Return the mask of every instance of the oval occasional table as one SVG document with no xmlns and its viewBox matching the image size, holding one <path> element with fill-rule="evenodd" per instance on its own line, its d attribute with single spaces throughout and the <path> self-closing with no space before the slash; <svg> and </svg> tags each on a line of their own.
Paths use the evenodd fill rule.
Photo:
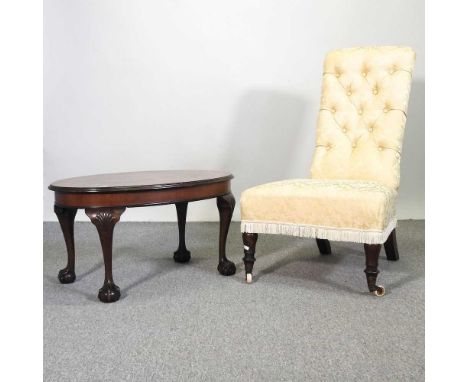
<svg viewBox="0 0 468 382">
<path fill-rule="evenodd" d="M 49 189 L 55 192 L 55 203 L 54 210 L 58 218 L 65 240 L 68 257 L 67 267 L 59 271 L 58 278 L 61 283 L 67 284 L 75 281 L 74 220 L 78 208 L 84 208 L 86 214 L 97 229 L 102 247 L 105 269 L 104 283 L 97 296 L 103 302 L 114 302 L 120 299 L 120 288 L 113 282 L 112 269 L 112 244 L 114 227 L 127 207 L 139 207 L 155 205 L 175 204 L 178 218 L 179 244 L 173 256 L 176 262 L 182 263 L 190 261 L 190 251 L 187 250 L 185 242 L 185 227 L 188 202 L 212 198 L 216 198 L 220 217 L 219 248 L 219 257 L 218 272 L 226 276 L 233 275 L 236 270 L 234 263 L 228 260 L 225 252 L 226 240 L 235 204 L 235 200 L 231 192 L 230 184 L 233 174 L 221 171 L 153 171 L 103 174 L 72 178 L 56 181 L 50 185 Z"/>
</svg>

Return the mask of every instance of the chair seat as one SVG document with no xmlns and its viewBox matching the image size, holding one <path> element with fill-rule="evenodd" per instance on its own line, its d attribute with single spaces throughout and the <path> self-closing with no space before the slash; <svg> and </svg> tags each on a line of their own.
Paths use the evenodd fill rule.
<svg viewBox="0 0 468 382">
<path fill-rule="evenodd" d="M 372 244 L 383 244 L 396 225 L 395 214 L 395 199 L 397 194 L 395 190 L 373 181 L 344 180 L 302 179 L 293 179 L 264 184 L 245 190 L 241 196 L 241 232 L 258 233 L 281 234 L 296 236 L 309 237 L 339 241 L 348 241 Z"/>
</svg>

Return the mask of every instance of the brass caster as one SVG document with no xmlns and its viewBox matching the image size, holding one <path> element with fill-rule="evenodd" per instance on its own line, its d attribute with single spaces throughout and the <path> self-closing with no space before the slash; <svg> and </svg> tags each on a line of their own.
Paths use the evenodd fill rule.
<svg viewBox="0 0 468 382">
<path fill-rule="evenodd" d="M 246 276 L 246 283 L 248 284 L 252 283 L 253 277 L 252 279 L 252 275 L 251 273 L 247 273 Z"/>
<path fill-rule="evenodd" d="M 377 289 L 372 292 L 372 294 L 374 294 L 376 296 L 381 297 L 385 295 L 385 288 L 382 286 L 377 285 L 376 288 Z"/>
</svg>

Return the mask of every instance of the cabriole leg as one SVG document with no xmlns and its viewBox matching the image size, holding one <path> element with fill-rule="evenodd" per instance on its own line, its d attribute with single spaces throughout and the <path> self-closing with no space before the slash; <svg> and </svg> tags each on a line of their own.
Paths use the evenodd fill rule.
<svg viewBox="0 0 468 382">
<path fill-rule="evenodd" d="M 102 248 L 105 268 L 105 277 L 103 285 L 98 294 L 98 298 L 103 302 L 109 303 L 119 300 L 120 296 L 120 290 L 118 286 L 114 284 L 112 272 L 112 249 L 113 233 L 115 225 L 120 219 L 121 214 L 125 211 L 125 207 L 115 207 L 110 208 L 86 208 L 85 213 L 96 227 L 98 231 Z"/>
<path fill-rule="evenodd" d="M 59 281 L 63 284 L 73 283 L 76 279 L 75 270 L 75 259 L 74 236 L 74 220 L 78 209 L 72 208 L 63 208 L 58 206 L 54 206 L 54 211 L 58 218 L 65 241 L 66 245 L 67 253 L 67 264 L 65 268 L 59 271 L 58 276 Z"/>
<path fill-rule="evenodd" d="M 377 296 L 382 296 L 385 294 L 385 290 L 383 286 L 376 285 L 377 277 L 379 273 L 378 266 L 378 261 L 379 255 L 382 245 L 380 244 L 364 244 L 365 253 L 366 259 L 366 267 L 364 271 L 366 275 L 369 291 L 373 294 Z"/>
<path fill-rule="evenodd" d="M 187 211 L 188 202 L 182 202 L 180 203 L 176 203 L 177 214 L 178 220 L 179 242 L 178 248 L 173 257 L 176 262 L 180 263 L 184 263 L 189 261 L 191 257 L 190 251 L 187 250 L 185 240 L 185 231 Z"/>
<path fill-rule="evenodd" d="M 258 233 L 242 233 L 242 237 L 244 246 L 244 257 L 243 259 L 245 267 L 246 279 L 247 284 L 253 281 L 252 273 L 255 260 L 255 252 L 256 244 L 258 237 Z"/>
<path fill-rule="evenodd" d="M 229 276 L 235 274 L 236 270 L 235 264 L 227 259 L 226 254 L 226 241 L 232 217 L 233 212 L 235 207 L 235 200 L 234 196 L 230 193 L 219 197 L 217 197 L 217 206 L 219 211 L 220 219 L 219 246 L 219 263 L 217 268 L 220 274 L 225 276 Z"/>
<path fill-rule="evenodd" d="M 384 244 L 385 252 L 386 252 L 387 260 L 394 261 L 400 260 L 399 259 L 399 254 L 397 244 L 396 233 L 396 229 L 394 229 L 389 236 Z"/>
</svg>

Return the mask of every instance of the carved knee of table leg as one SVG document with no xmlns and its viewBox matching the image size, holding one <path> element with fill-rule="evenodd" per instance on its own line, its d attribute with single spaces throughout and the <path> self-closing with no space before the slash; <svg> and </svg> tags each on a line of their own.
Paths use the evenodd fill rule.
<svg viewBox="0 0 468 382">
<path fill-rule="evenodd" d="M 244 247 L 244 256 L 243 260 L 245 268 L 246 280 L 247 283 L 251 283 L 253 280 L 252 272 L 254 263 L 256 259 L 255 258 L 256 243 L 258 238 L 258 233 L 247 233 L 243 232 L 242 236 Z"/>
<path fill-rule="evenodd" d="M 120 288 L 113 282 L 112 267 L 112 247 L 113 233 L 115 225 L 120 219 L 121 214 L 125 211 L 125 207 L 115 207 L 111 208 L 88 208 L 84 211 L 96 227 L 98 231 L 101 243 L 103 254 L 105 269 L 105 277 L 103 285 L 98 294 L 98 298 L 103 302 L 114 302 L 120 299 Z"/>
</svg>

